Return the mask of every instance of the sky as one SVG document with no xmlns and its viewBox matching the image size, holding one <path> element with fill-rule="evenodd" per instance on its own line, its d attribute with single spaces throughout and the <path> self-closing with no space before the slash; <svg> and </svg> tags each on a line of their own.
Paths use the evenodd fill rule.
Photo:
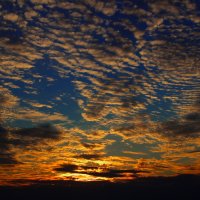
<svg viewBox="0 0 200 200">
<path fill-rule="evenodd" d="M 0 185 L 28 185 L 33 181 L 103 181 L 116 182 L 133 180 L 141 177 L 172 176 L 183 174 L 200 174 L 200 33 L 200 4 L 199 0 L 95 0 L 0 0 Z"/>
</svg>

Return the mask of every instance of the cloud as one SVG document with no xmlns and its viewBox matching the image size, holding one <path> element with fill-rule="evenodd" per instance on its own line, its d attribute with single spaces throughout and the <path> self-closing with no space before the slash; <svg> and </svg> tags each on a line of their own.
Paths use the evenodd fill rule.
<svg viewBox="0 0 200 200">
<path fill-rule="evenodd" d="M 13 131 L 12 133 L 19 136 L 31 138 L 46 139 L 58 139 L 60 136 L 61 132 L 57 129 L 51 125 L 49 124 L 43 124 L 36 127 L 30 128 L 23 128 Z"/>
<path fill-rule="evenodd" d="M 151 3 L 149 4 L 151 8 L 154 13 L 159 13 L 163 11 L 166 11 L 170 13 L 170 14 L 177 15 L 179 14 L 179 11 L 178 6 L 177 8 L 175 4 L 174 6 L 172 2 L 171 4 L 171 2 L 167 0 L 166 1 L 162 1 L 158 0 L 160 1 L 155 1 L 155 2 L 151 4 Z"/>
<path fill-rule="evenodd" d="M 17 160 L 14 157 L 13 153 L 10 152 L 10 148 L 9 146 L 10 142 L 8 138 L 8 131 L 4 128 L 1 126 L 0 127 L 0 165 L 9 164 L 18 164 Z"/>
<path fill-rule="evenodd" d="M 185 116 L 185 119 L 188 121 L 194 121 L 192 122 L 196 121 L 200 121 L 200 113 L 196 112 L 192 112 L 194 113 L 190 113 Z"/>
<path fill-rule="evenodd" d="M 53 108 L 52 107 L 51 105 L 42 104 L 38 102 L 33 102 L 29 101 L 26 103 L 29 103 L 32 107 L 41 108 L 45 107 L 49 108 Z"/>
<path fill-rule="evenodd" d="M 7 142 L 8 142 L 7 137 L 8 133 L 6 129 L 1 126 L 0 127 L 0 143 L 1 141 L 0 145 L 1 143 L 0 148 L 3 150 L 7 150 L 8 149 Z"/>
<path fill-rule="evenodd" d="M 129 176 L 133 176 L 142 171 L 131 169 L 132 170 L 126 169 L 128 170 L 112 169 L 108 169 L 100 167 L 96 167 L 80 166 L 68 164 L 62 164 L 61 167 L 55 168 L 54 169 L 55 171 L 60 172 L 68 172 L 82 174 L 92 175 L 92 176 L 108 178 L 117 178 L 127 176 L 125 175 L 129 174 Z"/>
<path fill-rule="evenodd" d="M 77 168 L 78 170 L 78 166 L 77 165 L 69 164 L 64 164 L 59 167 L 54 169 L 55 171 L 62 172 L 74 172 Z"/>
<path fill-rule="evenodd" d="M 97 91 L 93 94 L 89 92 L 82 92 L 84 96 L 86 96 L 89 100 L 88 104 L 84 107 L 84 112 L 82 115 L 86 120 L 91 121 L 98 121 L 110 114 L 114 114 L 116 116 L 127 116 L 137 112 L 138 111 L 142 109 L 145 109 L 145 105 L 141 102 L 139 98 L 136 97 L 139 95 L 135 94 L 138 92 L 136 88 L 137 86 L 137 78 L 128 77 L 125 79 L 126 77 L 118 77 L 118 79 L 105 78 L 105 80 L 104 81 L 92 78 L 90 78 L 91 82 L 96 85 L 97 89 L 96 88 Z M 133 83 L 135 83 L 135 88 L 131 88 Z"/>
<path fill-rule="evenodd" d="M 20 164 L 20 162 L 19 162 L 15 159 L 11 153 L 1 153 L 0 156 L 0 165 L 13 165 L 11 166 L 18 164 Z"/>
<path fill-rule="evenodd" d="M 20 163 L 15 159 L 15 155 L 18 153 L 13 151 L 13 148 L 19 148 L 23 151 L 27 150 L 26 149 L 26 148 L 35 149 L 37 150 L 38 145 L 41 145 L 50 140 L 53 141 L 58 140 L 60 137 L 62 132 L 56 128 L 49 124 L 42 124 L 32 128 L 22 128 L 15 130 L 10 129 L 10 130 L 0 127 L 0 149 L 1 151 L 0 164 L 16 164 Z"/>
<path fill-rule="evenodd" d="M 12 166 L 12 165 L 21 163 L 19 157 L 19 151 L 21 151 L 21 155 L 29 149 L 36 151 L 42 147 L 47 146 L 49 141 L 57 141 L 61 138 L 62 130 L 56 126 L 49 124 L 51 123 L 41 124 L 28 128 L 12 128 L 8 126 L 5 126 L 5 122 L 6 122 L 10 119 L 17 119 L 16 115 L 19 115 L 20 112 L 16 112 L 19 108 L 19 99 L 12 94 L 10 90 L 1 87 L 1 93 L 0 98 L 1 102 L 0 111 L 0 120 L 1 124 L 0 129 L 0 165 L 7 165 Z M 56 113 L 49 118 L 53 119 L 54 118 L 59 119 L 59 117 L 55 118 Z M 44 120 L 49 121 L 49 119 L 47 118 Z M 34 115 L 34 111 L 30 115 Z"/>
<path fill-rule="evenodd" d="M 38 13 L 33 10 L 27 10 L 29 11 L 25 12 L 25 17 L 29 20 L 35 17 L 38 17 Z"/>
<path fill-rule="evenodd" d="M 24 20 L 27 26 L 18 28 L 22 35 L 18 38 L 23 41 L 23 48 L 19 45 L 9 45 L 7 41 L 2 44 L 5 51 L 2 69 L 6 74 L 5 78 L 13 74 L 12 78 L 18 79 L 28 85 L 25 74 L 27 69 L 35 71 L 38 67 L 36 63 L 40 60 L 42 63 L 44 52 L 47 52 L 50 59 L 57 62 L 53 67 L 61 77 L 66 77 L 69 73 L 76 77 L 77 82 L 74 84 L 78 87 L 84 84 L 83 80 L 92 83 L 86 85 L 80 92 L 85 98 L 82 108 L 82 115 L 85 120 L 99 122 L 108 116 L 108 114 L 123 117 L 127 117 L 146 109 L 149 104 L 159 100 L 156 95 L 158 88 L 156 83 L 166 86 L 173 86 L 169 81 L 169 74 L 176 76 L 176 82 L 185 81 L 188 76 L 186 70 L 197 57 L 194 52 L 198 50 L 198 45 L 182 45 L 181 38 L 185 40 L 189 38 L 197 38 L 198 28 L 194 28 L 190 33 L 181 33 L 191 27 L 184 25 L 174 25 L 170 30 L 170 34 L 157 34 L 156 30 L 162 31 L 169 30 L 164 21 L 171 20 L 180 17 L 179 8 L 176 4 L 170 1 L 163 2 L 159 1 L 154 1 L 146 2 L 149 7 L 152 11 L 147 11 L 135 2 L 128 1 L 121 5 L 121 12 L 130 16 L 135 15 L 139 22 L 144 23 L 147 28 L 138 28 L 138 22 L 132 21 L 128 18 L 120 19 L 114 19 L 106 18 L 95 14 L 100 12 L 108 16 L 114 15 L 118 10 L 118 6 L 115 1 L 106 2 L 102 1 L 64 2 L 58 2 L 47 0 L 42 1 L 32 0 L 32 4 L 45 4 L 44 11 L 46 14 L 42 17 L 33 19 L 37 22 L 32 27 L 26 18 Z M 36 16 L 35 9 L 23 7 L 21 13 L 30 17 Z M 149 66 L 156 66 L 155 68 L 163 72 L 156 76 L 154 71 L 150 72 Z M 57 7 L 67 10 L 71 10 L 68 17 L 59 11 Z M 108 77 L 118 73 L 123 73 L 123 78 L 116 77 L 109 81 Z M 187 8 L 181 16 L 191 17 L 196 18 L 195 14 L 188 14 Z M 178 38 L 174 37 L 174 30 L 179 30 Z M 123 83 L 132 76 L 132 83 Z M 185 77 L 177 77 L 177 72 L 183 73 Z M 34 88 L 34 84 L 29 82 L 36 94 L 38 88 Z M 154 39 L 146 40 L 143 36 L 145 35 Z M 142 65 L 149 70 L 141 70 L 140 65 Z M 193 4 L 184 1 L 183 4 L 187 4 L 187 7 Z M 9 25 L 6 25 L 7 29 L 11 31 Z M 4 39 L 9 39 L 9 33 Z M 141 49 L 140 43 L 145 47 Z M 169 54 L 173 49 L 173 55 Z M 66 30 L 69 30 L 66 37 Z M 155 13 L 159 13 L 155 18 Z M 85 23 L 80 23 L 82 19 Z M 173 40 L 173 44 L 168 41 Z M 60 47 L 63 51 L 58 51 Z"/>
<path fill-rule="evenodd" d="M 2 17 L 6 20 L 10 20 L 8 21 L 16 22 L 18 19 L 19 18 L 17 14 L 13 13 L 9 13 L 7 14 L 6 14 Z"/>
<path fill-rule="evenodd" d="M 85 2 L 91 6 L 93 8 L 100 12 L 101 12 L 106 15 L 110 16 L 114 15 L 117 9 L 117 8 L 115 0 L 112 0 L 108 2 L 93 0 L 85 0 Z"/>
<path fill-rule="evenodd" d="M 165 135 L 174 138 L 178 137 L 189 138 L 196 138 L 200 137 L 200 105 L 198 100 L 197 100 L 192 107 L 194 111 L 188 111 L 186 115 L 181 116 L 181 118 L 171 121 L 169 121 L 162 123 L 160 130 L 161 133 Z"/>
<path fill-rule="evenodd" d="M 34 4 L 49 4 L 47 5 L 51 4 L 54 4 L 55 2 L 55 0 L 32 0 L 30 1 Z"/>
<path fill-rule="evenodd" d="M 14 114 L 13 113 L 13 118 L 16 119 L 30 121 L 39 123 L 40 122 L 47 122 L 47 123 L 51 121 L 64 121 L 70 123 L 70 121 L 67 116 L 62 115 L 64 114 L 58 113 L 52 113 L 50 114 L 39 111 L 32 109 L 24 109 L 20 108 L 22 109 L 18 109 L 18 112 Z M 38 104 L 39 106 L 41 105 L 39 104 Z M 48 105 L 45 106 L 48 107 Z"/>
<path fill-rule="evenodd" d="M 76 158 L 81 158 L 89 160 L 93 160 L 94 158 L 94 160 L 102 158 L 104 156 L 101 154 L 80 154 L 82 155 L 77 155 Z"/>
<path fill-rule="evenodd" d="M 1 101 L 0 110 L 0 121 L 1 123 L 7 119 L 9 119 L 12 115 L 16 107 L 18 106 L 19 98 L 13 95 L 9 89 L 2 87 L 0 87 L 0 103 Z"/>
<path fill-rule="evenodd" d="M 0 103 L 1 101 L 0 110 L 0 165 L 5 164 L 16 164 L 18 163 L 14 157 L 13 153 L 10 151 L 10 147 L 9 132 L 7 129 L 2 126 L 2 122 L 3 123 L 5 119 L 7 119 L 12 112 L 12 110 L 11 109 L 16 106 L 18 99 L 11 94 L 10 91 L 4 88 L 0 87 L 1 92 L 0 97 Z"/>
<path fill-rule="evenodd" d="M 99 172 L 101 173 L 95 172 L 89 173 L 90 175 L 102 177 L 111 178 L 123 177 L 127 174 L 135 175 L 141 171 L 133 170 L 110 170 L 106 172 Z"/>
<path fill-rule="evenodd" d="M 187 121 L 183 122 L 176 120 L 175 121 L 171 121 L 164 123 L 163 123 L 161 132 L 162 130 L 166 136 L 172 137 L 176 137 L 181 136 L 188 138 L 186 137 L 199 137 L 200 129 L 200 124 L 199 126 L 200 121 L 192 120 Z"/>
</svg>

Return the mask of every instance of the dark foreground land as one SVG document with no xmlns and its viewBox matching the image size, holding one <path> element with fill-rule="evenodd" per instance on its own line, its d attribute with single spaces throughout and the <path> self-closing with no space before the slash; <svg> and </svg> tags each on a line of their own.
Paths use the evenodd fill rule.
<svg viewBox="0 0 200 200">
<path fill-rule="evenodd" d="M 37 200 L 41 199 L 45 200 L 52 199 L 81 199 L 85 200 L 90 199 L 136 199 L 140 200 L 143 199 L 159 199 L 163 200 L 170 199 L 168 200 L 175 199 L 177 200 L 182 199 L 186 199 L 191 200 L 196 199 L 200 199 L 200 176 L 190 175 L 180 175 L 180 176 L 168 178 L 158 177 L 160 178 L 148 178 L 138 179 L 134 181 L 126 183 L 119 183 L 97 182 L 82 183 L 72 182 L 59 181 L 49 182 L 34 182 L 31 186 L 17 187 L 0 187 L 0 199 L 5 200 L 9 199 L 18 200 L 18 199 L 25 200 L 33 199 Z"/>
</svg>

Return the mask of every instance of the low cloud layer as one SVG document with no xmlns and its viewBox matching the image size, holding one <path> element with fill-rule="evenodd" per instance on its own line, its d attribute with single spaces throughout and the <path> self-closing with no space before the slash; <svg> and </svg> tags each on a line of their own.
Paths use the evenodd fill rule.
<svg viewBox="0 0 200 200">
<path fill-rule="evenodd" d="M 63 164 L 59 167 L 54 169 L 55 171 L 60 172 L 72 173 L 83 174 L 99 177 L 110 178 L 115 178 L 127 176 L 134 177 L 138 173 L 142 171 L 131 169 L 123 170 L 113 169 L 109 169 L 98 167 L 97 167 L 79 166 L 71 164 Z"/>
</svg>

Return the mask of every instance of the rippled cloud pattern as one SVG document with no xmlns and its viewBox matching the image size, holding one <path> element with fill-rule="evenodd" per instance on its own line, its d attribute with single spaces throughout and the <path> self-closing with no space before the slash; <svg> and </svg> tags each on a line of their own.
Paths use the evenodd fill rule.
<svg viewBox="0 0 200 200">
<path fill-rule="evenodd" d="M 200 4 L 198 0 L 127 0 L 123 1 L 117 0 L 104 1 L 100 0 L 0 0 L 0 152 L 0 185 L 11 185 L 23 179 L 23 184 L 38 180 L 113 181 L 131 180 L 140 177 L 163 176 L 171 176 L 181 174 L 200 174 L 200 15 Z"/>
</svg>

